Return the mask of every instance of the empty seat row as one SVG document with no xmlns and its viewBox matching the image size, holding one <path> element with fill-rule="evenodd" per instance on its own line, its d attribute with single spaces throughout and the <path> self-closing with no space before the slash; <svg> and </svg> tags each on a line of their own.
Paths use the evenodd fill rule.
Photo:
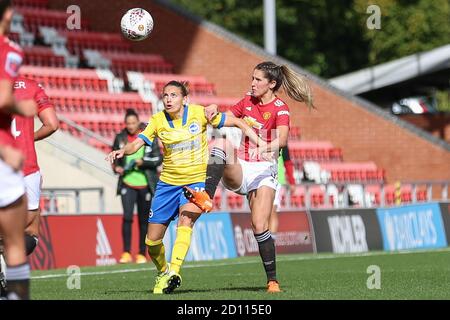
<svg viewBox="0 0 450 320">
<path fill-rule="evenodd" d="M 225 112 L 229 110 L 232 106 L 236 104 L 239 100 L 238 98 L 221 97 L 209 96 L 200 96 L 190 95 L 189 98 L 189 102 L 195 104 L 204 105 L 202 106 L 207 106 L 211 104 L 217 104 L 220 112 Z"/>
<path fill-rule="evenodd" d="M 117 52 L 125 53 L 129 51 L 131 47 L 130 41 L 126 41 L 120 33 L 104 33 L 98 32 L 78 31 L 60 30 L 59 34 L 67 39 L 66 47 L 71 53 L 81 57 L 82 55 L 83 49 L 89 49 L 102 51 Z"/>
<path fill-rule="evenodd" d="M 170 81 L 173 80 L 181 82 L 186 82 L 189 90 L 190 94 L 195 95 L 208 95 L 215 96 L 215 88 L 214 84 L 207 81 L 205 77 L 201 76 L 195 76 L 172 74 L 163 74 L 147 73 L 143 73 L 144 79 L 145 79 L 153 83 L 155 86 L 154 90 L 159 93 L 162 92 L 164 85 Z"/>
<path fill-rule="evenodd" d="M 71 113 L 78 112 L 82 118 L 99 116 L 106 118 L 116 115 L 123 117 L 127 108 L 133 108 L 140 114 L 150 114 L 152 109 L 152 105 L 143 101 L 142 100 L 138 93 L 117 93 L 115 94 L 103 92 L 84 92 L 81 95 L 79 92 L 68 90 L 56 90 L 50 89 L 45 91 L 60 111 Z"/>
<path fill-rule="evenodd" d="M 72 90 L 95 91 L 108 91 L 108 84 L 107 80 L 101 79 L 100 80 L 95 70 L 89 69 L 78 69 L 60 68 L 40 67 L 24 65 L 20 70 L 20 74 L 28 78 L 30 78 L 42 84 L 47 89 L 63 89 Z"/>
<path fill-rule="evenodd" d="M 52 27 L 56 29 L 63 30 L 67 30 L 67 20 L 69 16 L 65 11 L 44 9 L 44 8 L 21 7 L 17 7 L 16 12 L 22 15 L 24 19 L 24 25 L 27 30 L 37 35 L 39 31 L 39 27 L 42 26 Z M 87 30 L 88 26 L 88 23 L 86 19 L 81 18 L 81 29 Z"/>
<path fill-rule="evenodd" d="M 51 67 L 65 67 L 65 56 L 59 56 L 55 55 L 55 54 L 51 48 L 43 46 L 33 46 L 31 47 L 23 47 L 25 57 L 24 61 L 24 65 L 29 65 Z"/>
<path fill-rule="evenodd" d="M 48 7 L 48 0 L 13 0 L 12 3 L 15 8 L 20 7 L 24 7 L 39 8 L 44 9 Z"/>
<path fill-rule="evenodd" d="M 112 71 L 120 77 L 122 78 L 126 78 L 126 71 L 138 71 L 144 73 L 172 73 L 173 66 L 165 60 L 162 56 L 154 54 L 145 54 L 127 53 L 125 52 L 121 53 L 105 51 L 99 51 L 102 56 L 106 59 L 110 60 L 112 64 L 111 67 Z"/>
<path fill-rule="evenodd" d="M 413 202 L 414 192 L 412 186 L 408 184 L 402 185 L 398 189 L 394 184 L 384 185 L 383 191 L 384 193 L 384 205 L 393 205 L 399 202 L 402 203 L 409 203 Z M 382 202 L 382 187 L 379 185 L 369 185 L 365 187 L 365 192 L 370 195 L 371 195 L 372 201 L 375 205 L 380 205 Z M 426 188 L 422 187 L 417 189 L 415 193 L 416 201 L 422 202 L 427 200 L 427 192 Z"/>
<path fill-rule="evenodd" d="M 306 160 L 322 162 L 325 161 L 342 161 L 343 155 L 342 150 L 333 146 L 330 142 L 326 141 L 289 141 L 288 148 L 289 146 L 290 156 L 296 165 L 302 164 L 300 160 Z"/>
<path fill-rule="evenodd" d="M 385 170 L 383 169 L 377 168 L 376 164 L 372 162 L 331 162 L 329 163 L 321 163 L 320 165 L 321 169 L 328 173 L 329 173 L 331 181 L 340 182 L 357 182 L 374 181 L 383 182 L 385 179 Z"/>
</svg>

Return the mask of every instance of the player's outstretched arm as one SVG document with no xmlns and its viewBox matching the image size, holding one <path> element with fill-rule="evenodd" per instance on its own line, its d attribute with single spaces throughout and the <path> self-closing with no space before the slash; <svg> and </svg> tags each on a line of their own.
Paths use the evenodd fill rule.
<svg viewBox="0 0 450 320">
<path fill-rule="evenodd" d="M 243 120 L 227 114 L 224 124 L 225 127 L 236 127 L 240 129 L 246 137 L 247 135 L 253 143 L 265 150 L 267 143 L 259 137 L 251 127 Z"/>
<path fill-rule="evenodd" d="M 121 158 L 125 155 L 129 155 L 133 154 L 139 150 L 145 143 L 143 139 L 139 138 L 137 138 L 131 143 L 126 144 L 124 148 L 110 152 L 106 158 L 106 160 L 110 162 L 111 163 L 113 163 L 115 159 Z"/>
<path fill-rule="evenodd" d="M 279 150 L 287 145 L 288 138 L 289 132 L 289 128 L 288 126 L 280 125 L 282 126 L 277 126 L 277 138 L 273 140 L 268 144 L 267 145 L 267 151 L 274 151 L 278 152 Z"/>
</svg>

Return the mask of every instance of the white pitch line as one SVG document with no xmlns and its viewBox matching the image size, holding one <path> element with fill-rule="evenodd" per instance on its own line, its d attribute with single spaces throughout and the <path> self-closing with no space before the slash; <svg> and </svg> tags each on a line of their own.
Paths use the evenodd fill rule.
<svg viewBox="0 0 450 320">
<path fill-rule="evenodd" d="M 396 252 L 370 252 L 350 254 L 321 254 L 317 256 L 307 256 L 285 257 L 277 257 L 277 261 L 291 261 L 314 260 L 344 258 L 360 257 L 373 256 L 386 255 L 409 254 L 440 252 L 450 251 L 450 248 L 444 248 L 440 249 L 435 249 L 427 251 L 421 250 L 408 250 Z M 238 262 L 226 262 L 210 264 L 203 264 L 187 265 L 183 266 L 183 269 L 189 268 L 212 267 L 216 267 L 238 265 L 246 264 L 261 263 L 260 259 L 255 259 L 253 260 Z M 147 271 L 151 271 L 156 269 L 154 266 L 149 268 L 128 269 L 118 270 L 101 271 L 91 272 L 81 272 L 80 276 L 99 275 L 110 274 L 127 273 Z M 70 274 L 48 274 L 50 275 L 34 276 L 30 278 L 33 280 L 46 279 L 68 277 Z"/>
</svg>

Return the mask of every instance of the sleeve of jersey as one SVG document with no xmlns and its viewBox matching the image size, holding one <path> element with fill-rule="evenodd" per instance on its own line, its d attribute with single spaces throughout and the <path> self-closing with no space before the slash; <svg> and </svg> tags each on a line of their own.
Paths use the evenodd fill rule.
<svg viewBox="0 0 450 320">
<path fill-rule="evenodd" d="M 243 115 L 243 111 L 245 98 L 241 100 L 236 104 L 230 108 L 230 110 L 234 115 L 234 116 L 239 118 Z"/>
<path fill-rule="evenodd" d="M 146 127 L 137 137 L 143 139 L 146 144 L 150 146 L 151 146 L 155 137 L 156 133 L 156 128 L 155 124 L 156 122 L 153 117 L 151 117 Z"/>
<path fill-rule="evenodd" d="M 38 109 L 38 113 L 42 112 L 45 109 L 54 107 L 53 103 L 50 100 L 43 89 L 40 85 L 38 85 L 36 94 L 35 95 L 35 100 L 37 104 Z"/>
<path fill-rule="evenodd" d="M 226 115 L 225 113 L 221 113 L 219 112 L 210 122 L 210 124 L 214 127 L 219 129 L 223 127 L 224 124 L 226 119 Z"/>
<path fill-rule="evenodd" d="M 19 54 L 13 51 L 5 50 L 4 52 L 0 52 L 0 80 L 8 80 L 13 82 L 18 75 L 18 70 L 21 64 L 22 60 Z"/>
<path fill-rule="evenodd" d="M 284 105 L 278 109 L 277 114 L 276 122 L 276 126 L 289 126 L 290 122 L 290 117 L 289 108 L 285 105 Z"/>
</svg>

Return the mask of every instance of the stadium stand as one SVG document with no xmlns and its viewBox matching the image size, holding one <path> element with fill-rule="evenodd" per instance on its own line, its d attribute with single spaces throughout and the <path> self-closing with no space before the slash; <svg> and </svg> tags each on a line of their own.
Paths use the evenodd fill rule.
<svg viewBox="0 0 450 320">
<path fill-rule="evenodd" d="M 58 113 L 64 120 L 60 120 L 62 130 L 104 152 L 108 152 L 115 133 L 123 128 L 123 115 L 126 109 L 132 107 L 138 112 L 144 121 L 156 110 L 159 95 L 165 83 L 171 80 L 187 81 L 190 91 L 190 102 L 205 105 L 216 103 L 221 111 L 226 111 L 237 102 L 240 98 L 217 96 L 215 84 L 202 75 L 174 74 L 174 66 L 162 55 L 155 53 L 134 53 L 131 44 L 118 33 L 90 31 L 88 20 L 82 19 L 82 31 L 70 31 L 66 29 L 67 14 L 63 11 L 49 10 L 47 0 L 16 0 L 17 12 L 16 31 L 11 37 L 22 43 L 28 33 L 33 35 L 30 46 L 25 46 L 25 64 L 20 71 L 22 75 L 34 79 L 43 85 L 56 106 Z M 281 207 L 285 208 L 310 206 L 314 208 L 325 208 L 339 205 L 343 198 L 342 184 L 351 184 L 348 190 L 350 202 L 360 206 L 364 202 L 372 205 L 395 204 L 398 199 L 395 185 L 386 184 L 386 171 L 371 161 L 361 162 L 345 162 L 342 149 L 328 141 L 311 141 L 303 139 L 299 126 L 291 126 L 289 136 L 290 156 L 294 163 L 296 183 L 313 182 L 317 184 L 309 186 L 300 185 L 291 191 L 283 187 L 281 193 Z M 228 191 L 219 190 L 214 203 L 216 209 L 244 210 L 246 205 L 243 197 Z M 399 196 L 402 203 L 427 200 L 427 191 L 422 188 L 416 190 L 410 185 L 403 185 Z M 66 67 L 72 54 L 83 68 L 70 69 Z M 143 81 L 141 90 L 131 83 L 129 71 Z M 51 35 L 60 40 L 55 42 Z"/>
</svg>

